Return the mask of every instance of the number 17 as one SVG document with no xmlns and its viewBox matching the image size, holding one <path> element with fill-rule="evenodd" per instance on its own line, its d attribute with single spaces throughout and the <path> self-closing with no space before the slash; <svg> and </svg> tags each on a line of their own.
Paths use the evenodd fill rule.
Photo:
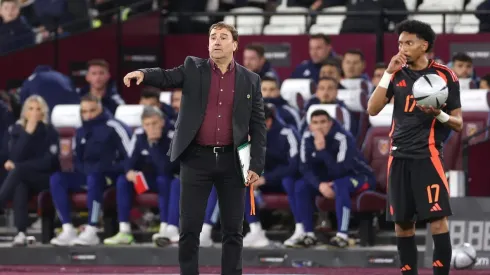
<svg viewBox="0 0 490 275">
<path fill-rule="evenodd" d="M 404 112 L 408 113 L 413 111 L 416 105 L 416 102 L 413 95 L 407 95 L 406 98 L 406 100 Z"/>
<path fill-rule="evenodd" d="M 427 186 L 427 194 L 429 203 L 438 202 L 440 191 L 440 186 L 437 184 L 433 184 L 429 186 Z M 432 189 L 434 189 L 434 197 L 432 194 Z"/>
</svg>

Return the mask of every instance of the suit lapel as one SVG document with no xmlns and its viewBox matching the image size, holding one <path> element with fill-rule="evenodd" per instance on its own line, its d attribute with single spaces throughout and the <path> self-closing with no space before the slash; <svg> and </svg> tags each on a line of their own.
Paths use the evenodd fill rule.
<svg viewBox="0 0 490 275">
<path fill-rule="evenodd" d="M 243 93 L 247 84 L 245 80 L 245 76 L 243 72 L 243 69 L 237 64 L 236 63 L 235 80 L 235 89 L 234 100 L 233 111 L 234 113 L 241 99 L 243 99 Z"/>
<path fill-rule="evenodd" d="M 207 60 L 201 64 L 201 104 L 202 110 L 205 110 L 207 105 L 209 92 L 211 81 L 211 70 L 209 62 L 209 60 Z"/>
</svg>

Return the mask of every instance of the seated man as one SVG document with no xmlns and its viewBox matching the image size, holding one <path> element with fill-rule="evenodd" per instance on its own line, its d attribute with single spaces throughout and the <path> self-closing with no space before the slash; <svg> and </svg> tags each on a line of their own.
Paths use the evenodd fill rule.
<svg viewBox="0 0 490 275">
<path fill-rule="evenodd" d="M 331 77 L 323 77 L 319 79 L 315 95 L 306 103 L 304 110 L 305 115 L 311 105 L 320 104 L 337 104 L 341 111 L 343 116 L 343 127 L 350 132 L 355 136 L 357 133 L 358 122 L 357 122 L 352 114 L 348 109 L 343 101 L 337 98 L 338 94 L 338 81 Z M 302 122 L 303 123 L 301 128 L 300 133 L 306 131 L 308 126 L 306 122 L 306 118 L 304 118 Z"/>
<path fill-rule="evenodd" d="M 335 199 L 338 231 L 335 237 L 331 239 L 329 244 L 336 247 L 344 248 L 348 246 L 348 233 L 351 204 L 351 196 L 375 187 L 376 181 L 372 170 L 365 160 L 362 154 L 356 147 L 356 142 L 352 135 L 343 129 L 338 122 L 331 118 L 325 110 L 317 110 L 311 113 L 311 120 L 308 131 L 303 135 L 300 150 L 300 168 L 304 181 L 298 181 L 296 188 L 296 200 L 297 210 L 303 224 L 305 232 L 304 236 L 296 242 L 294 246 L 308 247 L 316 244 L 317 240 L 313 232 L 313 215 L 315 208 L 315 196 L 320 195 L 330 199 Z"/>
<path fill-rule="evenodd" d="M 163 113 L 165 115 L 166 121 L 175 121 L 177 116 L 177 115 L 173 108 L 169 105 L 160 101 L 160 91 L 156 89 L 152 88 L 146 88 L 142 90 L 139 103 L 140 105 L 153 106 L 154 106 L 160 109 Z"/>
<path fill-rule="evenodd" d="M 285 122 L 285 124 L 297 130 L 301 122 L 300 114 L 295 108 L 291 107 L 285 99 L 281 96 L 280 91 L 279 85 L 276 79 L 266 76 L 262 78 L 261 86 L 261 90 L 263 98 L 265 103 L 270 103 L 274 105 L 277 111 L 277 118 L 279 118 Z"/>
<path fill-rule="evenodd" d="M 81 98 L 80 110 L 83 123 L 76 131 L 73 152 L 75 173 L 55 172 L 50 179 L 50 189 L 55 207 L 62 223 L 62 232 L 56 237 L 51 240 L 51 244 L 60 246 L 79 245 L 95 245 L 99 243 L 96 226 L 98 222 L 104 190 L 108 183 L 116 182 L 116 178 L 124 173 L 124 162 L 127 158 L 127 153 L 130 149 L 129 128 L 121 122 L 114 119 L 110 113 L 104 111 L 100 100 L 91 94 L 87 94 Z M 89 215 L 88 227 L 77 237 L 77 232 L 71 223 L 70 192 L 80 192 L 87 191 L 87 204 Z"/>
<path fill-rule="evenodd" d="M 294 192 L 295 180 L 298 175 L 298 138 L 296 132 L 290 128 L 284 125 L 281 121 L 277 120 L 275 110 L 273 104 L 268 104 L 264 106 L 266 122 L 266 126 L 268 130 L 267 137 L 267 142 L 266 159 L 264 173 L 254 186 L 260 188 L 263 193 L 272 192 L 280 193 L 286 192 L 292 212 L 294 217 L 297 218 L 296 207 Z M 244 238 L 243 243 L 244 247 L 260 247 L 267 246 L 269 242 L 261 225 L 258 214 L 254 216 L 250 215 L 250 196 L 246 196 L 246 204 L 245 216 L 250 227 L 250 231 Z M 297 227 L 293 237 L 298 237 L 298 234 L 302 235 L 303 231 L 301 230 L 300 221 L 296 220 Z M 291 242 L 291 240 L 287 240 L 286 243 Z"/>
<path fill-rule="evenodd" d="M 157 107 L 151 106 L 145 106 L 141 117 L 142 123 L 142 128 L 136 129 L 132 140 L 136 143 L 129 153 L 129 158 L 125 166 L 125 170 L 126 176 L 118 178 L 116 185 L 117 195 L 117 209 L 119 224 L 119 232 L 114 236 L 104 240 L 104 244 L 116 245 L 117 244 L 130 244 L 134 241 L 129 220 L 130 213 L 137 182 L 137 177 L 141 177 L 140 171 L 149 189 L 158 193 L 158 200 L 161 224 L 160 231 L 153 236 L 154 241 L 159 238 L 166 238 L 172 242 L 177 242 L 179 238 L 178 221 L 179 223 L 179 202 L 180 188 L 178 179 L 173 176 L 178 172 L 178 162 L 171 163 L 169 158 L 166 154 L 169 148 L 173 132 L 167 127 L 163 113 Z"/>
</svg>

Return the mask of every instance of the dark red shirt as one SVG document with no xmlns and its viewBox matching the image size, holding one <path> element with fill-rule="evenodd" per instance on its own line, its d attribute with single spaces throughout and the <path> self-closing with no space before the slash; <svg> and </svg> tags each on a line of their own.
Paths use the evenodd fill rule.
<svg viewBox="0 0 490 275">
<path fill-rule="evenodd" d="M 197 144 L 209 146 L 210 145 L 217 146 L 233 145 L 233 131 L 232 126 L 233 108 L 235 81 L 235 61 L 233 60 L 230 64 L 227 71 L 223 74 L 216 64 L 210 59 L 209 59 L 212 70 L 211 71 L 211 81 L 206 110 L 203 122 L 197 134 L 196 139 Z"/>
</svg>

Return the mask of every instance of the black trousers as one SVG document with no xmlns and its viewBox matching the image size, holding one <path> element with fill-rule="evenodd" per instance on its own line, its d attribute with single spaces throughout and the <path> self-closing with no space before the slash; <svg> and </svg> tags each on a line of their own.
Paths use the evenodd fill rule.
<svg viewBox="0 0 490 275">
<path fill-rule="evenodd" d="M 180 175 L 181 179 L 179 259 L 181 275 L 198 275 L 199 238 L 203 223 L 207 203 L 213 184 L 217 190 L 220 212 L 220 217 L 222 232 L 222 257 L 221 261 L 222 275 L 242 275 L 243 223 L 245 199 L 245 188 L 242 178 L 236 168 L 233 148 L 222 153 L 213 153 L 213 149 L 190 145 L 181 159 L 181 166 Z"/>
<path fill-rule="evenodd" d="M 2 184 L 0 188 L 0 206 L 4 207 L 9 200 L 12 200 L 14 213 L 14 222 L 16 227 L 19 232 L 26 232 L 28 225 L 28 205 L 30 196 L 44 190 L 49 189 L 49 173 L 45 173 L 29 170 L 25 170 L 18 168 L 16 168 L 8 172 L 7 176 Z"/>
</svg>

